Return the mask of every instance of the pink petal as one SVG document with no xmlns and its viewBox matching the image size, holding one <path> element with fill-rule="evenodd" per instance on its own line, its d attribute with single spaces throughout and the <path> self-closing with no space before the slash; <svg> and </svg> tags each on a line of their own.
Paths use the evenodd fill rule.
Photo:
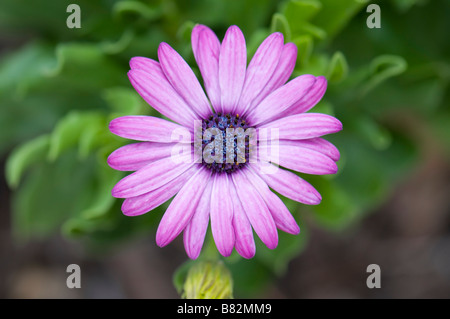
<svg viewBox="0 0 450 319">
<path fill-rule="evenodd" d="M 194 55 L 202 75 L 204 86 L 212 105 L 217 112 L 221 109 L 221 102 L 219 80 L 219 66 L 220 44 L 219 40 L 212 30 L 205 26 L 201 25 L 196 25 L 193 30 L 191 37 L 192 47 Z"/>
<path fill-rule="evenodd" d="M 150 141 L 164 143 L 183 142 L 183 137 L 190 136 L 189 130 L 184 127 L 160 118 L 148 116 L 124 116 L 112 120 L 109 125 L 109 128 L 112 133 L 121 137 L 141 141 Z M 190 139 L 186 141 L 185 142 L 191 142 L 191 139 Z"/>
<path fill-rule="evenodd" d="M 180 175 L 176 177 L 172 180 L 165 184 L 160 187 L 149 192 L 138 196 L 125 199 L 122 205 L 122 212 L 127 216 L 135 216 L 143 214 L 148 212 L 159 206 L 167 201 L 177 193 L 182 187 L 191 177 L 197 170 L 197 166 L 193 166 Z"/>
<path fill-rule="evenodd" d="M 278 139 L 290 139 L 288 140 L 307 139 L 317 137 L 328 134 L 335 133 L 342 130 L 342 123 L 334 117 L 326 114 L 314 113 L 302 113 L 281 118 L 261 126 L 264 129 L 278 129 L 279 135 Z"/>
<path fill-rule="evenodd" d="M 236 250 L 243 258 L 250 259 L 254 257 L 256 250 L 255 243 L 253 235 L 253 231 L 249 220 L 240 201 L 233 183 L 231 183 L 230 192 L 231 198 L 233 205 L 233 226 L 236 240 L 235 245 Z"/>
<path fill-rule="evenodd" d="M 230 182 L 227 174 L 222 174 L 217 173 L 213 176 L 214 182 L 211 195 L 211 228 L 214 240 L 218 250 L 225 258 L 231 254 L 235 243 L 233 224 L 233 206 L 230 200 L 229 184 Z"/>
<path fill-rule="evenodd" d="M 204 241 L 208 226 L 210 214 L 210 203 L 212 187 L 213 186 L 212 179 L 210 179 L 199 202 L 196 210 L 190 221 L 187 225 L 184 231 L 183 235 L 183 239 L 186 252 L 190 259 L 196 259 L 199 255 L 201 251 Z"/>
<path fill-rule="evenodd" d="M 279 150 L 278 154 L 274 153 L 274 149 L 270 146 L 266 144 L 260 144 L 258 148 L 259 152 L 259 160 L 276 163 L 286 168 L 308 174 L 322 175 L 329 174 L 334 174 L 337 172 L 338 168 L 335 162 L 329 157 L 315 150 L 309 148 L 305 148 L 295 143 L 290 143 L 293 141 L 281 140 L 279 142 Z"/>
<path fill-rule="evenodd" d="M 280 58 L 273 74 L 267 83 L 261 91 L 255 98 L 251 103 L 249 109 L 247 109 L 247 113 L 262 101 L 266 97 L 273 91 L 277 89 L 281 86 L 285 84 L 290 77 L 293 71 L 296 64 L 297 56 L 297 46 L 293 43 L 288 43 L 284 45 Z"/>
<path fill-rule="evenodd" d="M 127 72 L 131 83 L 136 90 L 146 102 L 159 112 L 174 121 L 193 131 L 194 121 L 200 119 L 178 94 L 169 82 L 162 72 L 147 73 L 146 71 L 139 69 L 133 69 Z"/>
<path fill-rule="evenodd" d="M 161 68 L 160 64 L 156 61 L 152 59 L 144 57 L 132 57 L 129 63 L 131 69 L 139 69 L 151 74 L 156 74 L 159 76 L 164 78 L 165 76 Z M 167 82 L 167 77 L 166 80 Z"/>
<path fill-rule="evenodd" d="M 156 241 L 158 246 L 162 247 L 166 245 L 179 235 L 183 229 L 187 226 L 197 208 L 200 199 L 210 178 L 211 173 L 209 169 L 200 168 L 197 172 L 181 189 L 172 201 L 165 213 L 158 227 L 156 235 Z"/>
<path fill-rule="evenodd" d="M 322 138 L 311 138 L 313 139 L 297 140 L 288 140 L 281 142 L 286 145 L 288 144 L 309 149 L 314 150 L 323 154 L 330 158 L 334 161 L 338 161 L 340 158 L 340 153 L 338 149 L 334 145 L 328 141 Z"/>
<path fill-rule="evenodd" d="M 271 188 L 282 195 L 295 201 L 310 205 L 318 205 L 321 201 L 321 196 L 313 186 L 297 175 L 284 169 L 279 168 L 275 170 L 271 170 L 272 174 L 266 174 L 264 168 L 263 170 L 262 165 L 272 165 L 268 163 L 258 163 L 255 168 L 258 174 L 268 185 Z"/>
<path fill-rule="evenodd" d="M 281 199 L 277 195 L 270 191 L 270 190 L 266 183 L 251 169 L 245 171 L 247 177 L 258 191 L 263 198 L 265 202 L 271 213 L 277 227 L 278 228 L 283 231 L 292 234 L 300 234 L 300 229 L 297 223 Z"/>
<path fill-rule="evenodd" d="M 204 25 L 200 24 L 196 24 L 193 29 L 191 33 L 191 43 L 193 54 L 196 60 L 197 60 L 199 47 L 198 43 L 199 43 L 200 34 L 205 30 L 215 35 L 213 31 L 208 27 Z"/>
<path fill-rule="evenodd" d="M 233 183 L 243 208 L 252 226 L 256 233 L 265 245 L 270 249 L 274 249 L 278 244 L 278 236 L 276 226 L 272 216 L 263 199 L 247 178 L 240 170 L 232 174 Z"/>
<path fill-rule="evenodd" d="M 219 82 L 221 94 L 221 108 L 219 111 L 223 113 L 229 113 L 236 108 L 241 94 L 245 78 L 247 59 L 246 45 L 244 36 L 241 30 L 236 26 L 232 26 L 228 28 L 221 46 L 219 60 Z"/>
<path fill-rule="evenodd" d="M 212 112 L 207 98 L 197 78 L 191 68 L 179 54 L 172 48 L 168 44 L 163 42 L 160 45 L 158 49 L 158 55 L 160 63 L 164 73 L 169 81 L 178 93 L 190 106 L 195 112 L 203 118 L 208 117 Z"/>
<path fill-rule="evenodd" d="M 119 198 L 125 198 L 138 196 L 149 192 L 162 186 L 175 178 L 185 171 L 194 164 L 190 158 L 192 156 L 172 156 L 169 158 L 164 158 L 154 162 L 131 174 L 125 177 L 118 182 L 112 190 L 112 196 Z"/>
<path fill-rule="evenodd" d="M 123 146 L 111 153 L 107 160 L 107 162 L 111 168 L 122 171 L 135 171 L 140 169 L 150 163 L 163 158 L 170 157 L 177 144 L 173 143 L 164 143 L 144 142 L 131 144 Z"/>
<path fill-rule="evenodd" d="M 303 113 L 308 111 L 316 105 L 322 98 L 327 88 L 327 79 L 323 76 L 318 76 L 317 80 L 309 91 L 305 94 L 303 98 L 298 101 L 284 112 L 280 114 L 280 117 L 283 117 L 291 115 Z"/>
<path fill-rule="evenodd" d="M 251 125 L 254 126 L 268 122 L 300 100 L 309 90 L 316 81 L 315 77 L 307 74 L 298 77 L 292 80 L 283 86 L 274 91 L 270 94 L 258 105 L 256 107 L 249 111 L 247 118 Z"/>
<path fill-rule="evenodd" d="M 246 72 L 245 80 L 238 106 L 232 113 L 244 114 L 249 106 L 251 101 L 258 96 L 261 91 L 272 76 L 279 61 L 281 53 L 283 49 L 283 34 L 276 32 L 267 37 L 261 44 L 250 62 Z"/>
</svg>

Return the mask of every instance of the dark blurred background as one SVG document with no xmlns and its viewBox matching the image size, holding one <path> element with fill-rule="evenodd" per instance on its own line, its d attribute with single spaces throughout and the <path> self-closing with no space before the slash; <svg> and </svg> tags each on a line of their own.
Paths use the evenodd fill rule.
<svg viewBox="0 0 450 319">
<path fill-rule="evenodd" d="M 127 143 L 108 134 L 107 122 L 114 117 L 132 114 L 155 114 L 133 91 L 126 77 L 128 59 L 140 55 L 155 58 L 158 44 L 163 40 L 176 48 L 197 72 L 189 41 L 190 31 L 195 23 L 208 24 L 221 38 L 229 25 L 238 24 L 245 34 L 250 56 L 269 32 L 280 31 L 300 48 L 295 74 L 309 73 L 328 76 L 329 87 L 324 99 L 313 111 L 333 114 L 344 123 L 344 131 L 329 138 L 342 152 L 337 177 L 306 177 L 321 193 L 324 199 L 319 207 L 306 207 L 284 199 L 303 229 L 299 236 L 280 235 L 280 247 L 271 252 L 258 243 L 257 256 L 248 262 L 234 255 L 225 261 L 232 272 L 235 283 L 235 297 L 256 298 L 450 298 L 450 89 L 450 43 L 448 39 L 450 3 L 444 0 L 436 1 L 405 0 L 375 1 L 381 7 L 381 29 L 369 29 L 366 25 L 368 1 L 207 1 L 77 1 L 81 9 L 82 29 L 67 29 L 66 24 L 68 1 L 44 1 L 3 0 L 0 6 L 0 153 L 2 168 L 0 182 L 0 298 L 180 298 L 172 282 L 174 274 L 187 259 L 180 237 L 163 250 L 154 243 L 155 228 L 167 205 L 141 217 L 129 218 L 122 216 L 120 205 L 108 192 L 121 176 L 106 166 L 105 158 L 114 148 Z M 77 263 L 81 267 L 82 289 L 68 289 L 66 266 Z M 366 285 L 368 264 L 378 264 L 381 269 L 381 289 L 369 289 Z"/>
</svg>

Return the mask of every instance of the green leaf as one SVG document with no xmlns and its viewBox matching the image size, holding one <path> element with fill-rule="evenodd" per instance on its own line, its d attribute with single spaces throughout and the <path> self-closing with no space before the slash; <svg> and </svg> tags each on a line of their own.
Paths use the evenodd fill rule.
<svg viewBox="0 0 450 319">
<path fill-rule="evenodd" d="M 98 146 L 110 140 L 112 140 L 106 130 L 108 126 L 104 117 L 99 116 L 97 119 L 93 118 L 92 121 L 85 121 L 84 124 L 86 125 L 80 133 L 78 140 L 79 151 L 79 155 L 80 159 L 84 159 L 88 157 L 93 150 Z"/>
<path fill-rule="evenodd" d="M 299 69 L 298 68 L 294 69 L 294 76 L 297 76 L 305 74 L 311 74 L 316 76 L 320 76 L 325 74 L 328 66 L 329 64 L 329 58 L 325 55 L 313 54 L 310 58 L 307 65 L 302 66 L 302 67 L 303 68 Z"/>
<path fill-rule="evenodd" d="M 338 162 L 339 172 L 334 176 L 305 176 L 306 180 L 312 184 L 322 195 L 322 202 L 318 205 L 311 207 L 318 222 L 329 229 L 341 230 L 358 221 L 386 199 L 389 194 L 395 186 L 396 181 L 410 171 L 414 164 L 417 155 L 413 146 L 401 136 L 392 135 L 392 141 L 389 147 L 385 149 L 375 149 L 365 138 L 353 133 L 351 127 L 347 127 L 344 131 L 329 138 L 340 150 L 341 158 Z"/>
<path fill-rule="evenodd" d="M 15 188 L 18 186 L 21 178 L 26 169 L 32 165 L 43 160 L 47 155 L 50 143 L 50 139 L 49 135 L 43 135 L 27 142 L 21 145 L 14 150 L 8 158 L 6 165 L 6 179 L 10 187 Z"/>
<path fill-rule="evenodd" d="M 53 61 L 53 53 L 51 47 L 42 43 L 37 42 L 33 42 L 26 45 L 22 48 L 11 54 L 3 58 L 0 64 L 0 97 L 6 93 L 12 94 L 17 99 L 23 98 L 27 89 L 43 80 L 44 71 L 52 65 Z"/>
<path fill-rule="evenodd" d="M 89 135 L 83 135 L 86 129 L 88 133 L 91 130 L 98 131 L 98 127 L 102 125 L 105 129 L 104 122 L 105 124 L 104 117 L 101 113 L 95 112 L 81 112 L 75 111 L 70 113 L 65 117 L 59 121 L 51 135 L 50 142 L 50 146 L 48 156 L 49 160 L 53 161 L 65 150 L 76 145 L 80 142 L 80 137 L 83 137 L 81 147 L 81 154 L 86 156 L 86 153 L 89 149 Z"/>
<path fill-rule="evenodd" d="M 104 232 L 116 232 L 116 226 L 113 221 L 107 218 L 95 219 L 88 219 L 81 217 L 77 216 L 77 214 L 73 214 L 76 215 L 62 222 L 61 228 L 61 232 L 66 238 L 77 239 L 81 240 L 84 237 L 89 236 L 97 232 L 103 231 Z"/>
<path fill-rule="evenodd" d="M 143 115 L 151 113 L 153 109 L 146 104 L 144 100 L 132 89 L 123 87 L 113 87 L 102 91 L 102 96 L 103 98 L 114 113 L 110 117 L 116 117 L 126 115 Z"/>
<path fill-rule="evenodd" d="M 54 66 L 45 70 L 45 74 L 49 77 L 59 81 L 59 85 L 69 86 L 74 90 L 96 90 L 118 85 L 119 83 L 127 84 L 126 72 L 119 66 L 115 63 L 113 59 L 104 53 L 100 45 L 87 43 L 61 43 L 56 46 L 56 62 Z"/>
<path fill-rule="evenodd" d="M 342 0 L 338 1 L 334 0 L 321 0 L 322 4 L 322 9 L 314 17 L 311 21 L 313 24 L 319 26 L 330 38 L 333 37 L 342 30 L 342 29 L 350 20 L 364 5 L 368 3 L 368 0 Z"/>
<path fill-rule="evenodd" d="M 297 58 L 296 67 L 300 68 L 305 67 L 308 63 L 310 58 L 313 51 L 314 44 L 312 36 L 308 35 L 303 35 L 295 38 L 292 42 L 297 46 L 298 50 L 298 54 Z"/>
<path fill-rule="evenodd" d="M 322 8 L 322 3 L 317 0 L 291 0 L 286 2 L 281 11 L 285 16 L 294 32 L 295 32 L 302 28 L 298 26 L 305 21 L 308 21 L 318 13 Z"/>
<path fill-rule="evenodd" d="M 117 17 L 122 17 L 126 15 L 131 15 L 135 18 L 136 16 L 144 19 L 147 21 L 151 21 L 155 20 L 160 17 L 162 13 L 160 9 L 151 7 L 144 3 L 137 1 L 119 1 L 114 4 L 112 11 L 113 15 Z"/>
<path fill-rule="evenodd" d="M 44 237 L 54 233 L 62 223 L 70 217 L 74 216 L 84 208 L 92 199 L 92 192 L 93 188 L 92 179 L 92 175 L 95 174 L 95 166 L 92 160 L 81 163 L 76 159 L 75 151 L 65 153 L 58 161 L 51 163 L 43 162 L 32 171 L 22 185 L 14 195 L 12 200 L 13 214 L 13 229 L 14 233 L 18 238 L 27 239 L 34 237 Z"/>
<path fill-rule="evenodd" d="M 372 60 L 369 67 L 369 78 L 363 86 L 362 91 L 363 96 L 373 89 L 378 85 L 389 78 L 396 76 L 406 71 L 407 67 L 407 63 L 405 59 L 399 56 L 391 55 L 381 55 Z"/>
<path fill-rule="evenodd" d="M 106 161 L 101 161 L 103 162 L 98 163 L 98 167 L 96 170 L 96 174 L 95 178 L 93 182 L 96 183 L 95 192 L 96 196 L 94 197 L 93 201 L 87 208 L 82 211 L 80 215 L 85 218 L 88 219 L 98 218 L 105 214 L 110 210 L 112 206 L 116 199 L 111 195 L 111 190 L 123 175 L 123 173 L 112 169 L 106 164 Z"/>
<path fill-rule="evenodd" d="M 177 291 L 177 293 L 181 295 L 182 291 L 183 293 L 184 286 L 189 270 L 193 265 L 196 262 L 192 260 L 188 260 L 180 265 L 175 271 L 172 278 L 173 283 Z"/>
<path fill-rule="evenodd" d="M 313 0 L 292 0 L 287 2 L 282 10 L 281 10 L 290 28 L 291 33 L 294 38 L 304 35 L 310 35 L 316 38 L 320 39 L 324 39 L 326 36 L 326 32 L 320 27 L 309 22 L 321 9 L 322 5 L 319 1 Z"/>
<path fill-rule="evenodd" d="M 380 125 L 373 119 L 367 116 L 360 116 L 354 123 L 358 135 L 363 138 L 367 140 L 375 149 L 380 150 L 385 150 L 391 145 L 392 141 L 392 137 L 389 131 L 385 128 Z"/>
<path fill-rule="evenodd" d="M 289 24 L 286 18 L 283 14 L 277 13 L 275 13 L 272 18 L 271 27 L 271 33 L 277 32 L 281 32 L 284 36 L 285 38 L 285 42 L 289 42 L 291 38 L 291 32 Z"/>
<path fill-rule="evenodd" d="M 135 36 L 133 31 L 130 29 L 126 29 L 128 30 L 125 30 L 117 41 L 105 41 L 100 43 L 99 45 L 102 51 L 107 54 L 116 54 L 121 52 L 125 50 L 130 44 Z"/>
<path fill-rule="evenodd" d="M 183 23 L 178 30 L 176 35 L 178 39 L 184 41 L 188 43 L 190 43 L 191 39 L 191 35 L 192 31 L 195 26 L 195 23 L 192 21 L 187 21 Z"/>
<path fill-rule="evenodd" d="M 303 34 L 307 34 L 311 35 L 315 38 L 320 39 L 318 40 L 323 40 L 327 37 L 327 33 L 321 28 L 315 25 L 308 23 L 304 23 L 301 27 L 301 28 L 299 33 Z"/>
<path fill-rule="evenodd" d="M 340 52 L 339 51 L 334 53 L 329 64 L 327 73 L 326 78 L 331 82 L 339 82 L 346 78 L 346 77 L 348 73 L 348 65 L 344 55 Z"/>
<path fill-rule="evenodd" d="M 92 108 L 102 108 L 106 105 L 98 96 L 98 92 L 95 87 L 88 87 L 81 90 L 69 84 L 74 80 L 68 73 L 61 73 L 62 69 L 53 76 L 49 77 L 48 72 L 56 62 L 53 50 L 48 46 L 41 43 L 35 43 L 24 47 L 4 60 L 0 67 L 0 102 L 3 106 L 0 112 L 0 137 L 2 141 L 0 145 L 0 151 L 23 140 L 29 139 L 42 133 L 51 130 L 58 118 L 69 110 Z M 88 70 L 83 77 L 92 77 L 92 73 L 103 73 L 98 70 Z M 80 82 L 87 82 L 81 78 Z"/>
<path fill-rule="evenodd" d="M 111 152 L 117 148 L 117 144 L 112 141 L 104 143 L 102 147 L 98 149 L 95 155 L 96 159 L 95 174 L 92 178 L 93 188 L 92 192 L 93 197 L 90 203 L 78 214 L 74 221 L 70 221 L 63 227 L 70 227 L 65 229 L 69 233 L 71 233 L 70 226 L 79 225 L 73 229 L 78 229 L 82 228 L 91 231 L 95 230 L 95 223 L 90 223 L 90 220 L 103 218 L 111 209 L 116 200 L 111 194 L 111 191 L 115 184 L 124 176 L 124 172 L 111 169 L 107 163 L 107 159 Z M 86 223 L 85 223 L 81 220 L 86 220 Z M 85 227 L 80 225 L 85 225 Z"/>
<path fill-rule="evenodd" d="M 330 229 L 341 230 L 349 226 L 361 214 L 361 210 L 349 194 L 333 180 L 328 180 L 324 178 L 314 178 L 310 183 L 321 193 L 322 199 L 320 204 L 310 208 L 315 212 L 314 217 L 319 224 Z"/>
</svg>

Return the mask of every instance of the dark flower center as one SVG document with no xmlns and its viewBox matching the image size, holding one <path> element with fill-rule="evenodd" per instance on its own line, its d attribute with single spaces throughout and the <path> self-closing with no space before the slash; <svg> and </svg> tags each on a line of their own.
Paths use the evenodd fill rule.
<svg viewBox="0 0 450 319">
<path fill-rule="evenodd" d="M 210 169 L 214 172 L 227 173 L 231 173 L 244 167 L 248 163 L 250 156 L 250 141 L 252 137 L 253 131 L 248 125 L 245 120 L 238 115 L 224 114 L 219 113 L 211 115 L 208 119 L 202 120 L 202 164 Z"/>
</svg>

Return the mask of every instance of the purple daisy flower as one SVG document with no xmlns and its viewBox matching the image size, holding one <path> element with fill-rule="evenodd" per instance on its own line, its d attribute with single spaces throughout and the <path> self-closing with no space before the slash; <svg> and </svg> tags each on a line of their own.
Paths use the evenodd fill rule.
<svg viewBox="0 0 450 319">
<path fill-rule="evenodd" d="M 192 70 L 179 54 L 166 43 L 161 43 L 158 50 L 159 62 L 143 57 L 132 57 L 128 76 L 133 86 L 145 101 L 170 120 L 148 116 L 125 116 L 112 120 L 110 124 L 111 133 L 141 142 L 117 148 L 108 158 L 108 164 L 116 170 L 136 171 L 119 181 L 112 190 L 113 197 L 125 198 L 121 209 L 126 216 L 135 216 L 148 212 L 174 197 L 162 218 L 156 234 L 156 243 L 162 247 L 168 244 L 182 232 L 187 255 L 194 260 L 199 256 L 210 221 L 212 234 L 218 250 L 224 256 L 229 256 L 234 249 L 245 258 L 252 258 L 255 253 L 254 231 L 268 248 L 273 249 L 278 245 L 278 229 L 291 234 L 299 234 L 300 228 L 282 201 L 271 189 L 288 198 L 309 205 L 320 204 L 321 196 L 309 183 L 295 174 L 278 166 L 303 173 L 320 175 L 336 173 L 339 152 L 335 146 L 319 136 L 340 131 L 343 125 L 333 116 L 315 113 L 305 113 L 318 103 L 326 91 L 327 82 L 323 76 L 303 75 L 288 81 L 296 64 L 297 48 L 293 43 L 284 44 L 282 33 L 273 33 L 264 40 L 247 66 L 247 54 L 244 36 L 237 26 L 229 27 L 221 44 L 212 30 L 203 25 L 196 25 L 192 32 L 192 49 L 201 73 L 206 94 Z M 269 143 L 262 143 L 262 134 L 268 131 L 276 133 Z M 236 130 L 236 135 L 229 136 L 230 130 Z M 245 136 L 252 129 L 256 134 Z M 278 152 L 270 151 L 274 144 Z M 194 156 L 200 150 L 201 159 Z"/>
</svg>

